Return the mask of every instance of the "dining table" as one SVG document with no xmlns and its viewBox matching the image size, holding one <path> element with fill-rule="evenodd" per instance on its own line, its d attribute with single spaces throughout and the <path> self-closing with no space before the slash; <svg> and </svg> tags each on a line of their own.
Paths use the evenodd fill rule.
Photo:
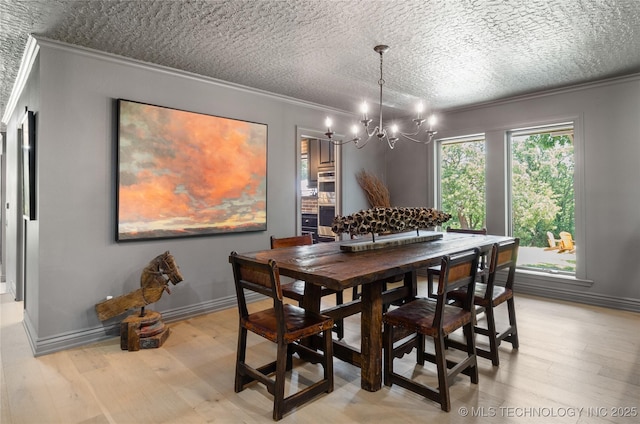
<svg viewBox="0 0 640 424">
<path fill-rule="evenodd" d="M 334 356 L 359 367 L 361 371 L 361 387 L 368 391 L 378 391 L 382 385 L 382 362 L 383 350 L 382 319 L 384 308 L 391 304 L 406 301 L 416 297 L 418 270 L 439 264 L 444 256 L 470 249 L 477 248 L 486 255 L 494 244 L 509 240 L 511 237 L 495 235 L 484 235 L 415 230 L 407 233 L 376 237 L 375 241 L 347 240 L 256 251 L 247 253 L 239 253 L 240 257 L 265 264 L 270 259 L 275 261 L 281 275 L 305 281 L 305 293 L 301 304 L 305 309 L 330 316 L 336 320 L 360 313 L 360 348 L 347 345 L 339 340 L 334 340 Z M 321 310 L 321 299 L 320 292 L 322 286 L 335 290 L 344 290 L 360 285 L 361 297 L 355 300 Z M 403 282 L 385 290 L 390 281 Z"/>
</svg>

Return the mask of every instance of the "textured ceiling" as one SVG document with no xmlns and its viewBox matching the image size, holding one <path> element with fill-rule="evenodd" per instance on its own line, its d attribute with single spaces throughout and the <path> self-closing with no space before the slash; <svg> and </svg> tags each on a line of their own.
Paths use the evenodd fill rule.
<svg viewBox="0 0 640 424">
<path fill-rule="evenodd" d="M 385 107 L 408 110 L 417 99 L 423 99 L 432 109 L 441 110 L 616 76 L 640 72 L 640 1 L 634 0 L 341 0 L 125 1 L 0 0 L 0 116 L 4 114 L 29 33 L 45 37 L 187 71 L 345 110 L 354 110 L 364 98 L 376 103 L 379 60 L 372 47 L 386 43 L 391 49 L 385 56 Z"/>
</svg>

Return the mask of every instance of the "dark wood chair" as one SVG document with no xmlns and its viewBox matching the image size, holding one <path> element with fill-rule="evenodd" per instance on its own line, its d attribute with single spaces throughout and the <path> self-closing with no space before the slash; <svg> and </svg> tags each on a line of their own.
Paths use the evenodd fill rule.
<svg viewBox="0 0 640 424">
<path fill-rule="evenodd" d="M 241 392 L 250 382 L 259 381 L 265 385 L 274 398 L 273 419 L 280 420 L 288 412 L 322 393 L 333 391 L 333 356 L 331 331 L 334 321 L 329 317 L 309 312 L 297 306 L 284 303 L 277 264 L 271 259 L 267 265 L 241 259 L 236 252 L 231 252 L 230 259 L 233 269 L 240 319 L 235 378 L 235 392 Z M 292 368 L 292 355 L 294 351 L 304 353 L 303 357 L 309 357 L 322 364 L 324 371 L 323 379 L 285 398 L 285 373 Z M 257 368 L 249 366 L 245 361 L 248 331 L 255 333 L 277 344 L 276 360 Z M 262 311 L 249 314 L 245 297 L 245 290 L 254 291 L 273 299 L 273 307 Z M 310 349 L 298 343 L 300 339 L 322 334 L 324 353 Z M 274 378 L 270 376 L 275 373 Z"/>
<path fill-rule="evenodd" d="M 432 298 L 436 298 L 433 288 L 434 279 L 437 278 L 440 272 L 440 266 L 434 266 L 427 268 L 427 296 Z M 478 229 L 472 229 L 452 228 L 450 227 L 445 231 L 453 233 L 460 233 L 469 234 L 486 235 L 487 233 L 486 228 Z M 478 274 L 478 277 L 481 278 L 486 274 L 484 272 L 486 268 L 486 259 L 483 254 L 480 258 Z"/>
<path fill-rule="evenodd" d="M 477 313 L 485 312 L 487 328 L 480 327 L 476 323 L 475 330 L 476 334 L 487 336 L 489 340 L 489 350 L 476 347 L 477 355 L 490 360 L 494 366 L 499 366 L 499 355 L 498 348 L 503 340 L 510 342 L 513 349 L 518 349 L 519 345 L 513 290 L 519 245 L 519 238 L 514 240 L 494 245 L 489 260 L 488 277 L 486 283 L 477 283 L 475 288 L 474 301 Z M 501 331 L 497 332 L 494 311 L 496 307 L 507 301 L 509 326 Z M 459 304 L 465 300 L 467 295 L 464 289 L 450 293 L 449 297 Z M 507 279 L 504 287 L 495 285 L 496 273 L 503 270 L 507 270 Z M 460 348 L 462 346 L 450 340 L 449 345 Z"/>
<path fill-rule="evenodd" d="M 270 237 L 271 249 L 288 247 L 309 245 L 313 244 L 312 234 L 305 234 L 300 236 L 296 236 L 279 238 L 272 236 Z M 282 292 L 284 297 L 298 301 L 301 308 L 304 295 L 305 286 L 305 282 L 301 280 L 296 280 L 282 284 Z M 343 304 L 343 292 L 334 290 L 322 286 L 321 291 L 321 297 L 327 296 L 335 294 L 337 305 Z M 344 339 L 344 329 L 343 320 L 336 320 L 334 329 L 339 339 Z"/>
<path fill-rule="evenodd" d="M 470 293 L 474 290 L 480 250 L 475 249 L 451 256 L 443 257 L 441 264 L 441 269 L 436 299 L 424 298 L 414 300 L 388 312 L 383 315 L 384 331 L 384 384 L 391 387 L 394 383 L 441 404 L 441 409 L 448 412 L 452 408 L 448 389 L 457 374 L 461 372 L 470 376 L 471 383 L 478 384 L 477 362 L 474 341 L 473 324 L 475 319 L 472 294 L 469 294 L 460 306 L 447 304 L 447 297 L 450 292 L 465 287 Z M 417 363 L 421 365 L 427 360 L 436 364 L 438 379 L 438 388 L 431 387 L 394 372 L 393 362 L 395 357 L 401 357 L 415 348 L 417 348 Z M 465 347 L 466 357 L 458 363 L 447 359 L 445 353 L 447 336 L 462 327 L 466 342 Z M 394 345 L 396 330 L 409 331 L 414 334 Z M 435 354 L 425 352 L 425 340 L 427 336 L 434 339 Z"/>
</svg>

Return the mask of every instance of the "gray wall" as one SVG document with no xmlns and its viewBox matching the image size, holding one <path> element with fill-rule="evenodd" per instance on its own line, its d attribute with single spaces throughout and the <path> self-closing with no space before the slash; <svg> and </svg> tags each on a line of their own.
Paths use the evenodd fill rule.
<svg viewBox="0 0 640 424">
<path fill-rule="evenodd" d="M 518 274 L 519 290 L 551 297 L 640 311 L 640 263 L 637 256 L 640 251 L 640 166 L 640 75 L 628 77 L 546 93 L 445 113 L 440 118 L 438 138 L 485 133 L 487 146 L 487 228 L 491 233 L 506 234 L 506 206 L 504 165 L 507 159 L 505 155 L 505 134 L 507 130 L 545 124 L 575 121 L 576 183 L 576 201 L 577 279 L 562 279 L 547 275 Z M 435 205 L 434 174 L 434 144 L 426 145 L 406 144 L 387 154 L 389 185 L 394 204 L 403 205 L 425 202 L 427 206 Z"/>
<path fill-rule="evenodd" d="M 93 307 L 108 295 L 118 296 L 138 288 L 141 269 L 153 258 L 167 249 L 172 252 L 186 280 L 150 308 L 162 311 L 166 320 L 177 319 L 235 305 L 235 294 L 228 256 L 232 250 L 247 251 L 269 248 L 269 234 L 293 235 L 300 224 L 296 206 L 297 145 L 296 132 L 298 127 L 321 130 L 326 114 L 332 114 L 336 128 L 347 127 L 347 114 L 169 69 L 152 66 L 40 39 L 39 59 L 8 129 L 9 134 L 15 134 L 15 120 L 25 106 L 37 112 L 38 146 L 37 179 L 37 221 L 30 222 L 27 258 L 29 266 L 26 290 L 25 326 L 36 355 L 94 341 L 112 335 L 117 322 L 100 323 Z M 268 124 L 268 190 L 267 231 L 170 240 L 118 243 L 114 241 L 115 211 L 115 101 L 121 98 L 196 112 Z M 342 209 L 346 213 L 368 207 L 353 175 L 362 168 L 380 169 L 385 153 L 375 148 L 359 152 L 351 145 L 341 147 Z M 15 135 L 7 140 L 12 206 L 8 238 L 12 239 L 21 222 L 16 216 L 17 147 Z M 18 267 L 13 258 L 18 250 L 17 243 L 8 241 L 9 274 L 15 279 Z"/>
</svg>

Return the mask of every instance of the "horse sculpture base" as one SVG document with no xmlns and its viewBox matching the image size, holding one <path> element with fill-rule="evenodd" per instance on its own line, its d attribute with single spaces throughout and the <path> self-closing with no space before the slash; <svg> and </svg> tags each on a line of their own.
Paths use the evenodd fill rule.
<svg viewBox="0 0 640 424">
<path fill-rule="evenodd" d="M 169 327 L 166 327 L 161 318 L 161 313 L 154 311 L 145 311 L 142 316 L 138 313 L 128 316 L 121 324 L 121 350 L 136 351 L 142 349 L 157 348 L 161 346 L 167 338 L 170 332 Z"/>
</svg>

